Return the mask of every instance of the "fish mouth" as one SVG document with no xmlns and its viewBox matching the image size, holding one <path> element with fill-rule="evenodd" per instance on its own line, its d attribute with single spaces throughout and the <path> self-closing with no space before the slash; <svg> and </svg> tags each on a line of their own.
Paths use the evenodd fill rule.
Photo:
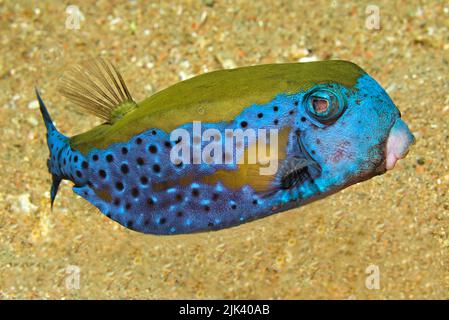
<svg viewBox="0 0 449 320">
<path fill-rule="evenodd" d="M 386 142 L 385 149 L 385 170 L 392 170 L 395 166 L 398 160 L 405 158 L 409 151 L 410 146 L 415 143 L 415 138 L 404 121 L 400 118 L 397 118 L 395 122 L 391 128 Z"/>
</svg>

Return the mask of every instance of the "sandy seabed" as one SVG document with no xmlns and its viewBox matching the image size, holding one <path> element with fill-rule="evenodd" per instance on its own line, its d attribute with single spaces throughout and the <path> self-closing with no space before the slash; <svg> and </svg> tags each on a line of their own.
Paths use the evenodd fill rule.
<svg viewBox="0 0 449 320">
<path fill-rule="evenodd" d="M 0 299 L 117 298 L 376 299 L 449 298 L 449 229 L 448 172 L 449 68 L 449 4 L 445 1 L 230 1 L 153 1 L 145 6 L 142 2 L 83 1 L 79 6 L 82 15 L 78 29 L 74 29 L 73 9 L 60 2 L 0 1 L 0 126 L 1 138 L 0 167 L 2 179 L 0 186 Z M 84 132 L 100 122 L 75 110 L 57 92 L 58 79 L 69 66 L 100 54 L 117 64 L 135 98 L 139 100 L 182 79 L 212 70 L 256 64 L 324 59 L 346 59 L 359 64 L 385 87 L 418 140 L 408 156 L 392 171 L 312 204 L 231 229 L 203 234 L 163 237 L 141 234 L 128 230 L 109 220 L 72 192 L 70 183 L 63 183 L 53 211 L 49 207 L 50 176 L 46 167 L 47 150 L 45 132 L 35 100 L 34 86 L 38 85 L 60 132 L 69 135 Z M 367 5 L 374 5 L 380 10 L 380 30 L 367 27 Z M 365 286 L 371 270 L 379 270 L 379 287 Z M 79 270 L 79 284 L 71 278 L 73 270 Z"/>
</svg>

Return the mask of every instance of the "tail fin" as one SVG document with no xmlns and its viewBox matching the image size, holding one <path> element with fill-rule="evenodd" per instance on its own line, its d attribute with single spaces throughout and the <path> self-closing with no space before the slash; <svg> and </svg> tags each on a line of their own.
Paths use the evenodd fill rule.
<svg viewBox="0 0 449 320">
<path fill-rule="evenodd" d="M 61 181 L 64 177 L 58 162 L 60 154 L 62 153 L 64 149 L 68 147 L 68 138 L 57 131 L 56 127 L 55 127 L 46 107 L 41 97 L 37 88 L 35 88 L 36 94 L 39 103 L 40 109 L 45 125 L 47 129 L 47 143 L 50 153 L 50 155 L 47 161 L 48 170 L 52 175 L 52 184 L 50 193 L 51 197 L 51 206 L 53 209 L 53 204 Z"/>
<path fill-rule="evenodd" d="M 41 113 L 48 133 L 55 131 L 57 131 L 50 116 L 46 107 L 43 101 L 37 88 L 35 88 L 36 95 L 38 100 Z"/>
</svg>

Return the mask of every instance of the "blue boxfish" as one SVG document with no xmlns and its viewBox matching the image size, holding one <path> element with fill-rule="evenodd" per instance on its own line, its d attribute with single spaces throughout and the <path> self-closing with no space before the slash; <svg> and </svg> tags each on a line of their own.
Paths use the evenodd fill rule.
<svg viewBox="0 0 449 320">
<path fill-rule="evenodd" d="M 393 168 L 398 160 L 405 157 L 414 138 L 397 108 L 383 88 L 361 68 L 354 63 L 338 60 L 312 62 L 259 65 L 211 72 L 177 83 L 138 102 L 134 100 L 117 68 L 105 60 L 100 58 L 90 60 L 65 74 L 60 85 L 60 93 L 83 110 L 99 117 L 104 122 L 88 131 L 68 138 L 57 130 L 37 89 L 36 94 L 47 131 L 47 142 L 50 153 L 47 163 L 52 178 L 51 195 L 52 208 L 61 180 L 73 181 L 73 191 L 99 209 L 103 214 L 127 228 L 144 233 L 165 235 L 200 232 L 223 229 L 298 207 L 327 196 L 351 185 L 384 173 Z"/>
</svg>

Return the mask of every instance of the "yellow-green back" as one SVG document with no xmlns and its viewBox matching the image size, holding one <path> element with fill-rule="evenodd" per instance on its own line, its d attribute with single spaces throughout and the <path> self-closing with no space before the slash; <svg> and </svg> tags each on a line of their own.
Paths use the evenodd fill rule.
<svg viewBox="0 0 449 320">
<path fill-rule="evenodd" d="M 104 124 L 96 127 L 82 134 L 72 137 L 70 141 L 72 147 L 86 154 L 93 148 L 104 149 L 113 143 L 126 141 L 137 134 L 152 128 L 158 128 L 168 132 L 183 124 L 194 121 L 211 122 L 230 121 L 250 105 L 266 103 L 273 99 L 276 95 L 296 93 L 308 89 L 316 84 L 334 82 L 339 83 L 348 87 L 352 87 L 364 72 L 361 68 L 351 62 L 336 60 L 304 63 L 273 64 L 245 67 L 229 70 L 222 70 L 208 73 L 180 82 L 161 91 L 138 103 L 138 107 L 113 124 Z"/>
</svg>

